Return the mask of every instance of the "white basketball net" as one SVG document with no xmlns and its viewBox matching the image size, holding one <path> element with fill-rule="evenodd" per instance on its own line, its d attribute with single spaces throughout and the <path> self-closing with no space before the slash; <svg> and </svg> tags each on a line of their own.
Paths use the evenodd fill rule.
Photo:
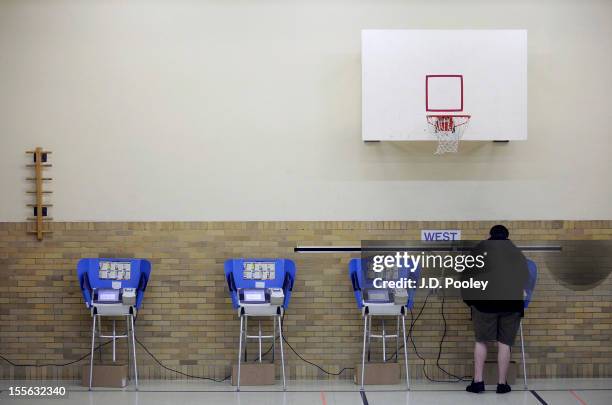
<svg viewBox="0 0 612 405">
<path fill-rule="evenodd" d="M 428 115 L 427 120 L 430 133 L 434 135 L 438 141 L 438 145 L 435 154 L 454 153 L 458 151 L 458 146 L 464 132 L 467 128 L 470 119 L 470 115 Z"/>
</svg>

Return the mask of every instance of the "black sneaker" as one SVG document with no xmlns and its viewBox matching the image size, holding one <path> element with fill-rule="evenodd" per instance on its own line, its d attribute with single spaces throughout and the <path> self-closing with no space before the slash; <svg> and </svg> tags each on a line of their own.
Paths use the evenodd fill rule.
<svg viewBox="0 0 612 405">
<path fill-rule="evenodd" d="M 466 391 L 468 392 L 475 393 L 480 393 L 485 391 L 485 387 L 484 382 L 485 381 L 475 382 L 472 380 L 471 384 L 466 387 Z"/>
<path fill-rule="evenodd" d="M 496 393 L 499 394 L 503 394 L 507 393 L 511 391 L 511 387 L 506 383 L 502 384 L 498 384 L 497 386 Z"/>
</svg>

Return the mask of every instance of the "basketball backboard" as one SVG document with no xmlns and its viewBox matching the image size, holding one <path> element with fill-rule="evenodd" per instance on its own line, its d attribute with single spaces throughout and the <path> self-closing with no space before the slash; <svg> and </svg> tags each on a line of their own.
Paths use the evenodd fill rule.
<svg viewBox="0 0 612 405">
<path fill-rule="evenodd" d="M 428 130 L 427 114 L 471 114 L 469 129 L 463 134 L 463 140 L 527 140 L 527 30 L 362 30 L 362 140 L 435 140 Z"/>
</svg>

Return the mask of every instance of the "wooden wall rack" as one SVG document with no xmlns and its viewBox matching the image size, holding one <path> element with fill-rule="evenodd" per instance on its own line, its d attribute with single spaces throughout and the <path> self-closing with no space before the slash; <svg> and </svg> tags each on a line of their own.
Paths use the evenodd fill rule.
<svg viewBox="0 0 612 405">
<path fill-rule="evenodd" d="M 44 195 L 52 194 L 52 191 L 44 190 L 43 185 L 47 182 L 52 180 L 52 178 L 43 176 L 43 169 L 53 167 L 47 160 L 52 151 L 44 151 L 40 146 L 34 150 L 25 152 L 33 155 L 33 163 L 26 166 L 34 168 L 35 176 L 26 178 L 26 180 L 35 182 L 35 190 L 29 190 L 25 193 L 35 195 L 35 203 L 26 205 L 33 208 L 33 216 L 26 219 L 34 222 L 35 226 L 34 230 L 29 230 L 28 233 L 36 234 L 38 241 L 43 240 L 44 234 L 53 232 L 44 224 L 52 219 L 48 214 L 48 208 L 53 205 L 45 202 Z"/>
</svg>

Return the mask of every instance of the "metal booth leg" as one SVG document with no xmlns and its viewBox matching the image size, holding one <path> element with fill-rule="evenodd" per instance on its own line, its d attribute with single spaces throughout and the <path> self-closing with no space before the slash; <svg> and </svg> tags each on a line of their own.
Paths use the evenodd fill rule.
<svg viewBox="0 0 612 405">
<path fill-rule="evenodd" d="M 245 336 L 244 339 L 244 360 L 245 362 L 249 361 L 247 360 L 248 354 L 247 355 L 248 345 L 248 337 L 247 339 L 248 331 L 248 319 L 247 315 L 243 315 L 244 317 L 244 332 L 243 332 Z"/>
<path fill-rule="evenodd" d="M 258 320 L 258 343 L 259 363 L 262 363 L 262 335 L 261 324 L 261 320 Z"/>
<path fill-rule="evenodd" d="M 132 352 L 134 364 L 134 374 L 135 388 L 138 392 L 138 371 L 136 353 L 136 343 L 135 339 L 134 322 L 134 315 L 130 313 L 130 326 L 131 332 L 132 348 Z"/>
<path fill-rule="evenodd" d="M 385 322 L 383 317 L 382 320 L 382 355 L 383 363 L 386 363 L 386 337 Z"/>
<path fill-rule="evenodd" d="M 400 316 L 397 316 L 396 319 L 396 362 L 399 362 L 399 353 L 400 347 L 399 347 L 400 327 Z"/>
<path fill-rule="evenodd" d="M 93 375 L 93 368 L 94 352 L 95 346 L 96 324 L 96 314 L 94 314 L 92 320 L 92 328 L 91 349 L 90 363 L 89 384 L 89 390 L 91 391 L 92 387 Z"/>
<path fill-rule="evenodd" d="M 286 384 L 285 367 L 284 353 L 283 344 L 282 325 L 281 320 L 281 316 L 277 314 L 278 323 L 279 335 L 280 347 L 281 361 L 281 365 L 283 384 L 283 389 L 285 392 L 286 388 Z"/>
<path fill-rule="evenodd" d="M 403 338 L 404 342 L 404 356 L 405 366 L 406 378 L 407 390 L 410 390 L 410 381 L 409 370 L 408 355 L 408 351 L 407 347 L 408 343 L 406 333 L 405 319 L 405 315 L 402 313 L 401 319 L 402 319 Z"/>
<path fill-rule="evenodd" d="M 360 390 L 364 392 L 364 385 L 365 367 L 366 345 L 368 330 L 367 325 L 368 327 L 368 319 L 369 317 L 366 312 L 366 314 L 364 314 L 364 322 L 363 339 L 363 343 L 361 371 L 361 385 Z"/>
<path fill-rule="evenodd" d="M 367 358 L 368 362 L 371 361 L 371 338 L 372 322 L 372 318 L 370 317 L 368 317 L 368 325 L 367 329 L 369 333 L 368 332 L 367 343 Z"/>
<path fill-rule="evenodd" d="M 274 363 L 275 359 L 276 340 L 276 335 L 277 337 L 276 330 L 276 322 L 273 318 L 273 331 L 272 358 L 272 363 Z"/>
<path fill-rule="evenodd" d="M 239 344 L 238 356 L 237 375 L 237 391 L 240 391 L 240 374 L 241 370 L 242 352 L 242 344 L 243 332 L 244 320 L 242 315 L 240 315 L 240 323 Z"/>
<path fill-rule="evenodd" d="M 524 341 L 522 323 L 522 319 L 519 325 L 520 329 L 521 344 L 522 358 L 523 367 L 524 387 L 526 389 L 528 389 L 527 378 L 526 363 L 525 356 Z"/>
<path fill-rule="evenodd" d="M 98 335 L 102 335 L 103 334 L 102 323 L 102 317 L 98 315 L 97 316 L 97 333 Z M 98 355 L 100 363 L 102 363 L 102 347 L 100 344 L 100 347 L 98 349 Z"/>
<path fill-rule="evenodd" d="M 113 330 L 112 345 L 112 355 L 113 363 L 117 362 L 116 361 L 116 321 L 114 318 L 112 321 Z"/>
<path fill-rule="evenodd" d="M 126 340 L 127 346 L 128 366 L 128 373 L 127 375 L 128 381 L 131 381 L 131 361 L 130 346 L 129 329 L 130 331 L 129 324 L 130 324 L 129 320 L 129 316 L 126 316 L 126 326 L 125 324 L 126 330 Z"/>
</svg>

